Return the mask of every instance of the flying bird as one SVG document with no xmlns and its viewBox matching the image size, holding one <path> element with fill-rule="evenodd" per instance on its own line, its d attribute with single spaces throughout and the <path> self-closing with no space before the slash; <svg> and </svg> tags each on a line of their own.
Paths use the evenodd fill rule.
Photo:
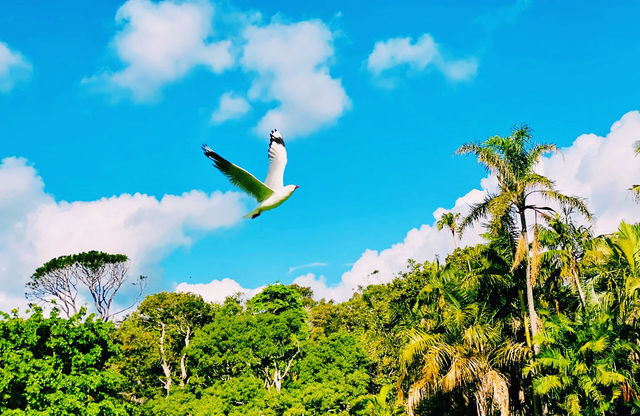
<svg viewBox="0 0 640 416">
<path fill-rule="evenodd" d="M 277 129 L 271 131 L 268 151 L 269 167 L 264 183 L 242 168 L 226 160 L 205 144 L 201 145 L 205 155 L 214 162 L 214 166 L 219 170 L 235 185 L 255 198 L 259 204 L 255 209 L 247 214 L 243 218 L 256 218 L 263 212 L 277 207 L 287 200 L 299 186 L 295 185 L 283 185 L 284 170 L 287 163 L 287 154 L 284 142 L 280 133 Z"/>
</svg>

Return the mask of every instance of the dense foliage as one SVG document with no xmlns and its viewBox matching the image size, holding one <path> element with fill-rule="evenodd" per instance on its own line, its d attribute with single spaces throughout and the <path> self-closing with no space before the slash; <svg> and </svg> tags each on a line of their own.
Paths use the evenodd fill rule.
<svg viewBox="0 0 640 416">
<path fill-rule="evenodd" d="M 462 146 L 460 153 L 472 153 L 498 178 L 499 190 L 474 207 L 466 218 L 447 212 L 436 225 L 456 241 L 462 230 L 478 221 L 484 221 L 486 243 L 457 249 L 442 262 L 412 262 L 388 284 L 364 287 L 345 303 L 314 301 L 310 289 L 293 285 L 271 284 L 246 302 L 231 296 L 222 304 L 210 304 L 195 294 L 163 292 L 147 296 L 134 312 L 116 324 L 79 313 L 63 319 L 55 312 L 47 318 L 36 308 L 28 318 L 4 314 L 0 320 L 0 413 L 11 415 L 149 415 L 160 416 L 233 415 L 302 416 L 325 415 L 615 415 L 640 414 L 640 225 L 621 223 L 616 233 L 593 237 L 584 200 L 559 193 L 550 180 L 535 173 L 536 162 L 543 153 L 556 149 L 551 145 L 531 145 L 529 128 L 522 127 L 506 138 L 495 136 L 481 143 Z M 74 264 L 71 257 L 45 265 L 49 272 Z M 543 204 L 555 200 L 554 210 Z M 48 271 L 40 268 L 35 278 Z"/>
</svg>

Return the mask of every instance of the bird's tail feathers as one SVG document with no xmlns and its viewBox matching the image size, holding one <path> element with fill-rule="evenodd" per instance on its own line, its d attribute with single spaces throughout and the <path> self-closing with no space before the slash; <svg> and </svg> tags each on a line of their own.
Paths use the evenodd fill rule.
<svg viewBox="0 0 640 416">
<path fill-rule="evenodd" d="M 252 219 L 258 217 L 261 213 L 262 212 L 259 206 L 252 211 L 248 213 L 242 218 L 247 219 L 251 218 Z"/>
</svg>

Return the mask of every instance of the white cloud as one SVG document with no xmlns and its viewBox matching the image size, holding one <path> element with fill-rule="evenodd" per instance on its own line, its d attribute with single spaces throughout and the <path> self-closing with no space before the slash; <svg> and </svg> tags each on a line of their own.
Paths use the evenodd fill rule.
<svg viewBox="0 0 640 416">
<path fill-rule="evenodd" d="M 209 302 L 222 303 L 229 296 L 240 294 L 243 299 L 249 299 L 262 290 L 264 286 L 253 289 L 244 288 L 233 279 L 225 278 L 221 280 L 215 279 L 208 283 L 196 284 L 191 284 L 184 282 L 177 285 L 176 292 L 192 293 L 201 295 L 204 300 Z"/>
<path fill-rule="evenodd" d="M 26 58 L 19 52 L 10 49 L 6 43 L 0 42 L 0 92 L 7 92 L 14 88 L 19 83 L 26 80 L 30 77 L 32 70 L 32 66 Z"/>
<path fill-rule="evenodd" d="M 308 287 L 312 290 L 314 299 L 319 300 L 323 299 L 328 300 L 335 300 L 339 302 L 345 301 L 349 299 L 357 289 L 347 288 L 345 284 L 341 283 L 335 286 L 332 286 L 327 283 L 325 276 L 317 276 L 311 272 L 294 279 L 293 283 L 303 287 Z"/>
<path fill-rule="evenodd" d="M 640 157 L 636 157 L 632 149 L 635 141 L 640 139 L 640 112 L 633 111 L 626 114 L 612 125 L 610 132 L 604 137 L 591 134 L 580 135 L 569 147 L 562 149 L 562 153 L 543 158 L 539 172 L 555 181 L 559 191 L 568 194 L 585 197 L 596 218 L 595 233 L 609 233 L 615 231 L 621 220 L 640 222 L 640 206 L 633 199 L 627 189 L 634 183 L 640 183 Z M 453 250 L 453 244 L 450 234 L 444 231 L 438 231 L 435 222 L 410 230 L 403 241 L 381 251 L 367 249 L 348 272 L 343 274 L 340 282 L 336 285 L 329 285 L 323 276 L 317 277 L 311 273 L 296 278 L 295 283 L 313 288 L 316 298 L 324 297 L 340 301 L 347 300 L 359 286 L 391 282 L 397 273 L 405 269 L 409 258 L 418 261 L 433 260 L 438 253 L 441 260 Z M 458 199 L 451 210 L 438 209 L 433 213 L 436 220 L 446 211 L 466 213 L 469 205 L 481 201 L 489 191 L 494 191 L 497 186 L 495 177 L 489 176 L 481 180 L 481 189 L 475 189 Z M 481 242 L 481 227 L 477 224 L 475 228 L 466 231 L 459 245 L 464 246 Z"/>
<path fill-rule="evenodd" d="M 250 110 L 250 105 L 244 97 L 237 96 L 234 92 L 229 92 L 223 93 L 220 99 L 218 107 L 212 114 L 212 121 L 217 124 L 222 123 L 228 120 L 240 118 Z"/>
<path fill-rule="evenodd" d="M 117 11 L 116 22 L 121 28 L 112 41 L 113 49 L 125 67 L 116 71 L 107 71 L 84 79 L 83 83 L 110 92 L 130 91 L 136 101 L 145 101 L 157 98 L 162 87 L 181 78 L 196 66 L 202 66 L 215 73 L 220 73 L 232 66 L 234 60 L 230 51 L 231 43 L 228 39 L 215 42 L 209 40 L 213 33 L 212 24 L 213 6 L 205 1 L 187 1 L 181 2 L 168 0 L 157 3 L 147 0 L 129 0 Z"/>
<path fill-rule="evenodd" d="M 367 249 L 353 265 L 350 270 L 343 274 L 340 282 L 336 285 L 330 286 L 323 275 L 317 278 L 312 272 L 294 279 L 294 283 L 312 288 L 316 299 L 326 298 L 341 302 L 349 299 L 361 286 L 365 287 L 372 284 L 381 284 L 390 282 L 399 272 L 406 270 L 408 258 L 419 262 L 432 261 L 438 256 L 441 262 L 453 250 L 454 244 L 450 233 L 438 230 L 434 220 L 434 224 L 424 225 L 410 230 L 403 241 L 395 244 L 389 248 L 380 251 Z M 458 199 L 452 209 L 438 208 L 433 215 L 436 221 L 443 212 L 451 211 L 465 213 L 470 205 L 481 201 L 485 196 L 487 192 L 475 189 Z M 459 243 L 461 246 L 476 244 L 482 241 L 479 235 L 479 227 L 467 231 Z M 485 181 L 488 187 L 489 182 Z"/>
<path fill-rule="evenodd" d="M 244 32 L 245 44 L 240 62 L 243 70 L 256 74 L 248 94 L 250 100 L 277 101 L 277 107 L 271 109 L 262 117 L 255 131 L 260 134 L 277 127 L 288 138 L 307 135 L 334 122 L 352 105 L 339 79 L 333 78 L 329 72 L 329 63 L 334 54 L 333 43 L 333 34 L 324 23 L 318 20 L 310 20 L 290 24 L 272 23 L 266 26 L 249 25 Z"/>
<path fill-rule="evenodd" d="M 232 68 L 235 60 L 234 51 L 240 53 L 239 68 L 252 81 L 246 99 L 227 92 L 221 96 L 218 108 L 212 113 L 212 122 L 219 123 L 242 116 L 250 110 L 249 101 L 266 103 L 267 108 L 254 130 L 261 136 L 276 127 L 288 138 L 305 136 L 334 123 L 350 108 L 351 103 L 339 79 L 331 76 L 329 67 L 334 55 L 334 34 L 321 20 L 309 20 L 283 24 L 279 15 L 269 24 L 263 24 L 261 13 L 235 11 L 226 6 L 216 5 L 216 26 L 224 27 L 223 37 L 215 40 L 213 27 L 214 7 L 208 0 L 166 0 L 156 3 L 149 0 L 128 0 L 116 13 L 116 22 L 120 27 L 110 44 L 122 64 L 120 69 L 109 69 L 83 79 L 82 83 L 95 90 L 116 95 L 131 95 L 136 102 L 157 100 L 163 87 L 184 77 L 197 65 L 217 74 Z M 459 73 L 460 69 L 452 67 L 450 72 Z"/>
<path fill-rule="evenodd" d="M 429 33 L 425 33 L 415 41 L 408 37 L 398 37 L 376 42 L 367 62 L 367 68 L 373 75 L 378 76 L 395 67 L 406 66 L 414 70 L 421 71 L 432 65 L 439 70 L 449 79 L 453 81 L 468 80 L 476 74 L 478 65 L 475 58 L 455 60 L 450 60 L 444 57 L 440 47 Z"/>
<path fill-rule="evenodd" d="M 165 195 L 159 200 L 152 196 L 137 193 L 133 195 L 127 194 L 91 201 L 57 201 L 43 190 L 43 182 L 33 167 L 27 165 L 26 159 L 6 158 L 0 165 L 0 280 L 3 284 L 0 300 L 13 298 L 23 294 L 26 280 L 36 268 L 51 258 L 66 254 L 90 250 L 99 250 L 126 254 L 133 260 L 133 269 L 142 273 L 152 267 L 171 250 L 179 246 L 188 246 L 193 242 L 193 231 L 205 231 L 232 225 L 240 220 L 244 208 L 240 202 L 240 194 L 215 192 L 209 195 L 195 190 L 179 195 Z M 0 302 L 0 310 L 14 307 Z"/>
<path fill-rule="evenodd" d="M 634 141 L 640 140 L 640 111 L 630 111 L 613 124 L 608 134 L 604 138 L 593 134 L 583 134 L 576 139 L 571 146 L 561 149 L 561 153 L 544 159 L 540 167 L 540 172 L 556 181 L 557 188 L 561 191 L 586 198 L 596 217 L 594 230 L 598 233 L 606 233 L 614 231 L 622 219 L 628 222 L 640 222 L 640 205 L 634 201 L 628 189 L 631 185 L 640 183 L 640 157 L 636 156 L 633 150 Z"/>
</svg>

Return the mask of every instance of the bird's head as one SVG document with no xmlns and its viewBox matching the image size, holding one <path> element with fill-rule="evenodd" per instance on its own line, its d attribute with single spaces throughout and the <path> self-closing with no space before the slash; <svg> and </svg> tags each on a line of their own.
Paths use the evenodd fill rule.
<svg viewBox="0 0 640 416">
<path fill-rule="evenodd" d="M 286 188 L 290 195 L 300 186 L 296 185 L 288 185 L 284 188 Z"/>
<path fill-rule="evenodd" d="M 271 131 L 270 136 L 271 139 L 282 139 L 282 137 L 280 133 L 277 129 L 275 129 Z"/>
</svg>

